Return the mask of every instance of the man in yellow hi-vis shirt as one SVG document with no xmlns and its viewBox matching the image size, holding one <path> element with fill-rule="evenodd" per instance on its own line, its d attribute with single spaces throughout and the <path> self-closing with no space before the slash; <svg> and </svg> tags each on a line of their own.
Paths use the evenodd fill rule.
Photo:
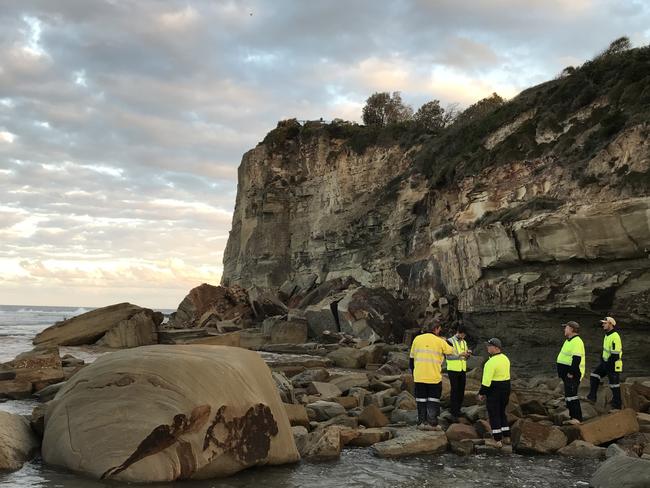
<svg viewBox="0 0 650 488">
<path fill-rule="evenodd" d="M 603 343 L 603 349 L 600 363 L 590 376 L 590 392 L 587 398 L 592 401 L 596 401 L 597 397 L 597 391 L 602 377 L 608 376 L 609 382 L 609 386 L 612 392 L 612 407 L 615 409 L 620 409 L 622 405 L 620 389 L 620 374 L 622 371 L 622 342 L 619 334 L 614 328 L 616 325 L 616 320 L 609 316 L 600 321 L 605 332 Z"/>
<path fill-rule="evenodd" d="M 562 379 L 564 385 L 565 397 L 565 402 L 571 418 L 567 423 L 578 424 L 582 421 L 582 413 L 578 393 L 579 384 L 584 375 L 585 369 L 585 349 L 583 341 L 578 335 L 580 327 L 578 323 L 573 320 L 564 324 L 564 335 L 566 339 L 558 355 L 556 360 L 558 376 Z"/>
<path fill-rule="evenodd" d="M 453 353 L 453 349 L 443 338 L 439 337 L 441 330 L 441 323 L 434 323 L 426 326 L 426 332 L 417 336 L 413 341 L 410 353 L 410 367 L 413 372 L 418 418 L 418 428 L 424 430 L 440 430 L 438 423 L 438 418 L 440 411 L 440 399 L 442 392 L 442 376 L 441 372 L 444 355 Z"/>
</svg>

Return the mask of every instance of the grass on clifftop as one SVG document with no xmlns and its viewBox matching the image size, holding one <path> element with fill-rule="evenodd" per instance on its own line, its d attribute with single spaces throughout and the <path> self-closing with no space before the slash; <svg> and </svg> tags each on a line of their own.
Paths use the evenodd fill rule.
<svg viewBox="0 0 650 488">
<path fill-rule="evenodd" d="M 650 120 L 650 46 L 597 57 L 577 68 L 568 69 L 558 78 L 528 89 L 498 108 L 468 121 L 462 117 L 436 135 L 427 134 L 412 121 L 380 127 L 365 126 L 339 120 L 330 123 L 308 122 L 303 125 L 294 119 L 281 122 L 262 141 L 273 151 L 287 151 L 292 144 L 325 135 L 332 139 L 344 140 L 350 149 L 360 155 L 372 146 L 389 146 L 398 144 L 406 149 L 419 148 L 414 154 L 414 168 L 428 177 L 433 188 L 445 186 L 465 177 L 476 174 L 486 167 L 514 161 L 523 161 L 544 156 L 555 157 L 561 164 L 572 163 L 577 176 L 581 176 L 584 163 L 610 142 L 627 127 Z M 530 109 L 536 114 L 490 151 L 484 147 L 485 138 Z M 583 120 L 574 119 L 569 127 L 566 123 L 568 118 L 599 100 L 605 100 L 608 104 L 594 110 Z M 538 132 L 556 133 L 557 137 L 553 142 L 538 144 L 535 139 Z M 648 180 L 647 174 L 641 180 Z"/>
</svg>

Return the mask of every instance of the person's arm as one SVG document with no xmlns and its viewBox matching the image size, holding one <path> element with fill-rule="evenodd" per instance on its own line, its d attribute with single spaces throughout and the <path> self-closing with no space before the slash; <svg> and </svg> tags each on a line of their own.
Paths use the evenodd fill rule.
<svg viewBox="0 0 650 488">
<path fill-rule="evenodd" d="M 610 356 L 608 359 L 607 363 L 608 365 L 611 369 L 613 371 L 615 366 L 615 362 L 619 360 L 620 358 L 620 348 L 617 349 L 617 341 L 615 340 L 612 342 Z"/>
<path fill-rule="evenodd" d="M 494 374 L 494 367 L 490 360 L 488 359 L 484 366 L 481 387 L 479 391 L 479 395 L 486 395 L 491 385 Z"/>
<path fill-rule="evenodd" d="M 409 368 L 412 374 L 413 372 L 414 374 L 414 359 L 415 358 L 411 357 L 409 359 Z"/>
<path fill-rule="evenodd" d="M 580 355 L 575 355 L 573 356 L 572 357 L 572 363 L 570 367 L 570 373 L 573 377 L 578 378 L 580 378 L 581 373 L 580 372 L 580 364 L 582 359 Z"/>
</svg>

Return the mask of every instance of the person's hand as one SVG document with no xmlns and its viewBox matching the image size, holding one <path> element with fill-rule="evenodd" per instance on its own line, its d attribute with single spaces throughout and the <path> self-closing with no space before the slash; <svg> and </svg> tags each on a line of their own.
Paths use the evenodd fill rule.
<svg viewBox="0 0 650 488">
<path fill-rule="evenodd" d="M 485 395 L 478 394 L 477 397 L 478 400 L 482 402 L 485 401 L 486 397 Z"/>
</svg>

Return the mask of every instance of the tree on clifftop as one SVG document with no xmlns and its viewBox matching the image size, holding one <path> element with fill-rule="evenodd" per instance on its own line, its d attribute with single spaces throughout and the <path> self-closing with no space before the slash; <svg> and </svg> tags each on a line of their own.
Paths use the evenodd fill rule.
<svg viewBox="0 0 650 488">
<path fill-rule="evenodd" d="M 366 126 L 376 126 L 383 127 L 390 124 L 401 122 L 412 119 L 413 111 L 410 106 L 403 103 L 400 92 L 396 91 L 391 94 L 387 92 L 377 92 L 371 95 L 366 101 L 362 114 L 363 121 Z"/>
<path fill-rule="evenodd" d="M 466 123 L 477 119 L 499 107 L 505 103 L 505 100 L 495 92 L 490 96 L 480 100 L 469 107 L 459 114 L 456 120 L 459 123 Z"/>
<path fill-rule="evenodd" d="M 608 47 L 595 58 L 597 59 L 614 54 L 617 54 L 631 49 L 631 41 L 627 36 L 623 36 L 619 38 L 612 41 Z"/>
<path fill-rule="evenodd" d="M 457 104 L 448 105 L 446 109 L 443 109 L 440 105 L 439 100 L 432 100 L 422 105 L 415 114 L 413 118 L 419 128 L 431 133 L 436 133 L 452 123 L 458 114 L 457 109 Z"/>
</svg>

